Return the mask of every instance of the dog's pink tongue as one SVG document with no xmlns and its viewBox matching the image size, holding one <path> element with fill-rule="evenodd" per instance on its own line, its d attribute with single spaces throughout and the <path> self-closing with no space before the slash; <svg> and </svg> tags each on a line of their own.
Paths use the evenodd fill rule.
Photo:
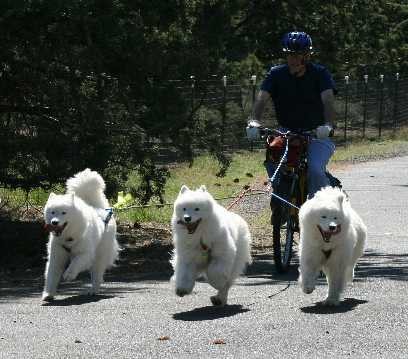
<svg viewBox="0 0 408 359">
<path fill-rule="evenodd" d="M 48 233 L 53 232 L 57 233 L 61 233 L 64 229 L 66 225 L 65 223 L 63 226 L 50 224 L 45 223 L 47 224 L 44 224 L 44 230 Z"/>
<path fill-rule="evenodd" d="M 330 240 L 330 238 L 332 234 L 330 231 L 324 231 L 319 225 L 317 226 L 319 231 L 320 231 L 321 236 L 324 238 L 322 239 L 326 241 Z"/>
<path fill-rule="evenodd" d="M 194 233 L 197 226 L 196 227 L 196 223 L 191 223 L 193 224 L 187 224 L 186 226 L 189 234 L 193 234 Z"/>
<path fill-rule="evenodd" d="M 339 224 L 336 229 L 337 230 L 331 231 L 324 231 L 319 225 L 317 226 L 322 236 L 325 241 L 329 241 L 332 235 L 336 235 L 336 234 L 340 233 L 341 229 L 341 227 Z"/>
<path fill-rule="evenodd" d="M 47 233 L 52 232 L 54 228 L 53 228 L 54 226 L 50 224 L 45 223 L 43 227 L 44 229 Z"/>
</svg>

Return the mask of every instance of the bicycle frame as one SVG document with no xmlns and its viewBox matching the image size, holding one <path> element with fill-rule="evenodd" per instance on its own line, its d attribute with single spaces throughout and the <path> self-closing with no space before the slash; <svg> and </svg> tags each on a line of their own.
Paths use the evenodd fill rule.
<svg viewBox="0 0 408 359">
<path fill-rule="evenodd" d="M 295 165 L 286 164 L 285 161 L 288 155 L 289 151 L 289 143 L 292 136 L 301 136 L 305 138 L 305 143 L 308 143 L 310 138 L 310 134 L 306 133 L 299 133 L 287 131 L 288 132 L 283 132 L 276 130 L 272 130 L 266 129 L 270 133 L 276 133 L 279 135 L 284 137 L 286 141 L 285 150 L 276 168 L 274 173 L 270 179 L 269 177 L 269 181 L 273 184 L 276 177 L 280 170 L 283 170 L 287 176 L 289 172 L 291 178 L 295 177 L 295 180 L 300 180 L 300 201 L 298 200 L 293 201 L 292 197 L 287 199 L 281 197 L 279 194 L 273 193 L 271 195 L 275 197 L 280 201 L 290 206 L 295 209 L 299 210 L 300 205 L 306 200 L 307 192 L 307 184 L 306 175 L 307 165 L 307 161 L 306 157 L 307 147 L 303 148 L 300 156 L 299 163 Z M 289 193 L 293 193 L 295 185 L 297 181 L 292 180 L 292 184 Z M 296 202 L 299 205 L 295 205 Z"/>
<path fill-rule="evenodd" d="M 293 168 L 293 172 L 292 176 L 294 177 L 292 180 L 291 187 L 289 193 L 293 197 L 289 198 L 290 206 L 290 213 L 296 216 L 302 204 L 303 204 L 307 196 L 307 191 L 306 171 L 302 169 L 297 168 Z"/>
<path fill-rule="evenodd" d="M 280 174 L 279 185 L 272 194 L 271 201 L 271 209 L 274 198 L 279 201 L 275 208 L 272 211 L 271 222 L 273 226 L 273 238 L 274 260 L 278 272 L 285 272 L 289 269 L 292 253 L 292 245 L 295 237 L 295 233 L 299 233 L 298 214 L 298 210 L 307 198 L 307 148 L 308 138 L 306 137 L 299 153 L 299 158 L 293 163 L 288 163 L 286 159 L 289 153 L 290 132 L 283 133 L 279 131 L 273 131 L 286 139 L 285 150 L 277 166 L 273 175 L 269 180 L 273 184 L 278 173 Z M 283 194 L 275 191 L 283 188 L 287 190 L 286 194 L 287 198 L 282 198 Z M 293 136 L 300 136 L 297 133 Z"/>
</svg>

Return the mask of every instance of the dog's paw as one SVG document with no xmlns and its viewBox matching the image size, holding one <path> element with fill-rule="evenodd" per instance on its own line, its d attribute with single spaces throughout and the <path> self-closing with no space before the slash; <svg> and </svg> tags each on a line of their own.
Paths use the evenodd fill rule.
<svg viewBox="0 0 408 359">
<path fill-rule="evenodd" d="M 42 297 L 42 301 L 47 302 L 52 302 L 54 299 L 54 295 L 52 295 L 48 293 L 43 293 Z"/>
<path fill-rule="evenodd" d="M 214 295 L 216 296 L 211 296 L 210 299 L 213 305 L 216 306 L 222 306 L 226 305 L 226 300 L 219 297 L 220 296 Z"/>
<path fill-rule="evenodd" d="M 85 289 L 82 293 L 82 295 L 93 296 L 97 295 L 99 294 L 99 290 L 96 290 L 92 288 L 87 288 L 89 289 Z"/>
<path fill-rule="evenodd" d="M 314 290 L 316 288 L 312 287 L 304 287 L 303 290 L 304 293 L 307 294 L 311 294 Z"/>
<path fill-rule="evenodd" d="M 321 305 L 328 306 L 332 307 L 339 306 L 340 302 L 340 300 L 336 298 L 329 298 L 329 297 L 324 300 L 325 301 L 320 302 Z"/>
<path fill-rule="evenodd" d="M 306 284 L 302 283 L 301 285 L 302 291 L 306 294 L 310 294 L 315 290 L 315 286 L 312 284 Z"/>
<path fill-rule="evenodd" d="M 180 288 L 176 288 L 176 295 L 180 297 L 182 297 L 191 293 L 191 291 L 186 290 L 188 289 Z"/>
<path fill-rule="evenodd" d="M 71 281 L 75 280 L 78 274 L 74 271 L 72 269 L 68 268 L 64 273 L 63 275 L 63 279 L 68 282 Z"/>
</svg>

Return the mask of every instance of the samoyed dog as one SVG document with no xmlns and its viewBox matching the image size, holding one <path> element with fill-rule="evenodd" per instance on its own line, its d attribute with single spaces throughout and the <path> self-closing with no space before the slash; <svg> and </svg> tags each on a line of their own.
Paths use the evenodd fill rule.
<svg viewBox="0 0 408 359">
<path fill-rule="evenodd" d="M 174 210 L 172 218 L 172 236 L 174 247 L 172 262 L 174 273 L 172 280 L 175 284 L 176 294 L 181 297 L 191 293 L 194 287 L 197 277 L 204 274 L 210 285 L 219 292 L 210 298 L 213 305 L 222 306 L 227 303 L 228 293 L 235 280 L 244 270 L 247 264 L 251 263 L 250 245 L 251 239 L 248 225 L 243 218 L 219 205 L 203 185 L 198 190 L 190 190 L 187 186 L 183 185 L 174 204 Z"/>
<path fill-rule="evenodd" d="M 332 306 L 339 305 L 342 293 L 347 283 L 353 280 L 355 266 L 357 261 L 363 254 L 367 231 L 366 227 L 359 215 L 353 210 L 347 197 L 343 191 L 338 188 L 326 187 L 316 193 L 314 197 L 303 204 L 299 211 L 300 231 L 300 253 L 299 282 L 304 293 L 308 294 L 314 292 L 316 279 L 321 271 L 326 275 L 328 286 L 328 296 L 321 304 Z"/>
<path fill-rule="evenodd" d="M 59 195 L 51 193 L 45 206 L 44 210 L 45 228 L 50 232 L 48 246 L 48 259 L 45 272 L 45 285 L 42 297 L 44 301 L 53 301 L 61 277 L 67 281 L 73 281 L 82 271 L 91 270 L 92 287 L 88 294 L 98 294 L 106 269 L 113 265 L 118 255 L 119 246 L 116 240 L 116 223 L 104 193 L 105 183 L 102 177 L 95 171 L 86 169 L 66 181 L 66 194 Z"/>
</svg>

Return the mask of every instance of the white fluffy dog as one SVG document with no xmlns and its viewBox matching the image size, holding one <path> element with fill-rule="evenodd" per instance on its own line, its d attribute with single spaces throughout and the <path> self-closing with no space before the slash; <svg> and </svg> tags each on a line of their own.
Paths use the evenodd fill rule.
<svg viewBox="0 0 408 359">
<path fill-rule="evenodd" d="M 50 232 L 48 246 L 48 259 L 45 272 L 45 285 L 42 297 L 44 301 L 53 301 L 61 277 L 68 282 L 74 280 L 81 271 L 90 270 L 92 279 L 92 287 L 90 294 L 98 293 L 105 272 L 108 267 L 112 266 L 117 258 L 119 246 L 116 240 L 116 224 L 104 193 L 105 187 L 104 181 L 98 173 L 89 169 L 85 170 L 68 179 L 66 185 L 66 194 L 60 195 L 51 193 L 44 209 L 45 228 Z"/>
<path fill-rule="evenodd" d="M 353 281 L 355 263 L 363 253 L 367 233 L 367 229 L 359 215 L 352 209 L 349 201 L 344 192 L 337 188 L 326 187 L 316 193 L 314 197 L 304 203 L 299 212 L 300 228 L 300 273 L 299 282 L 304 293 L 309 294 L 315 289 L 316 279 L 322 269 L 326 276 L 328 287 L 328 295 L 322 304 L 334 306 L 339 305 L 342 293 L 347 283 Z"/>
<path fill-rule="evenodd" d="M 181 297 L 192 292 L 196 280 L 199 275 L 205 274 L 210 285 L 217 289 L 218 293 L 210 298 L 213 305 L 222 306 L 227 303 L 228 292 L 235 280 L 244 270 L 247 264 L 251 263 L 250 244 L 251 239 L 248 226 L 244 219 L 234 213 L 229 211 L 217 203 L 203 185 L 198 190 L 190 190 L 187 186 L 183 185 L 174 204 L 174 210 L 172 218 L 172 230 L 174 249 L 172 263 L 174 270 L 174 277 L 176 294 Z"/>
</svg>

